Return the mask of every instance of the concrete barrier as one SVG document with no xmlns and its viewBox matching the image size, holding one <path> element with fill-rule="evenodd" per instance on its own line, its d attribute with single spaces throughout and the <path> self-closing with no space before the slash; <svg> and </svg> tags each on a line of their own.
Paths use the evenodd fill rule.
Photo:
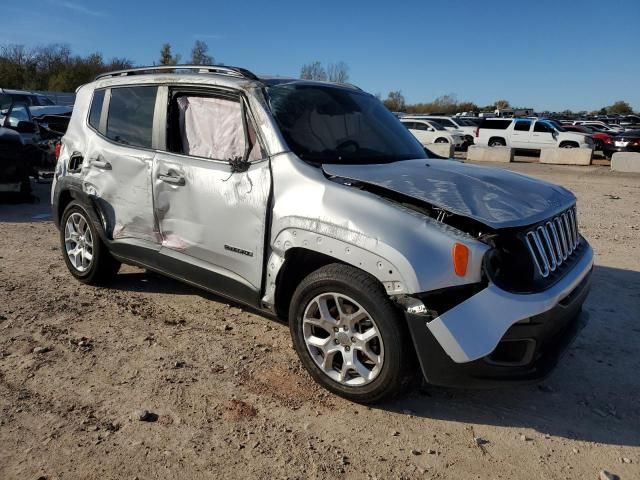
<svg viewBox="0 0 640 480">
<path fill-rule="evenodd" d="M 509 147 L 489 147 L 473 145 L 468 148 L 466 159 L 470 161 L 493 162 L 509 163 L 513 162 L 514 154 L 514 150 Z"/>
<path fill-rule="evenodd" d="M 455 145 L 448 143 L 433 143 L 429 144 L 426 144 L 425 147 L 434 153 L 443 157 L 449 158 L 453 158 L 455 154 Z"/>
<path fill-rule="evenodd" d="M 640 153 L 630 152 L 618 152 L 613 154 L 611 162 L 611 170 L 616 171 L 634 173 L 640 173 Z"/>
<path fill-rule="evenodd" d="M 568 165 L 590 165 L 593 152 L 590 148 L 546 148 L 541 150 L 539 163 L 549 164 Z"/>
</svg>

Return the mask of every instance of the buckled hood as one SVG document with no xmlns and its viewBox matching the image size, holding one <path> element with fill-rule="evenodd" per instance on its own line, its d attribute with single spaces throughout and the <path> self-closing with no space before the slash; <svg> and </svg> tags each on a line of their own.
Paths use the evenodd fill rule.
<svg viewBox="0 0 640 480">
<path fill-rule="evenodd" d="M 422 159 L 382 164 L 352 165 L 324 164 L 322 168 L 326 174 L 380 187 L 427 202 L 433 206 L 455 214 L 471 218 L 495 229 L 531 225 L 551 217 L 574 204 L 575 196 L 565 188 L 540 180 L 502 169 L 479 166 L 452 160 Z"/>
</svg>

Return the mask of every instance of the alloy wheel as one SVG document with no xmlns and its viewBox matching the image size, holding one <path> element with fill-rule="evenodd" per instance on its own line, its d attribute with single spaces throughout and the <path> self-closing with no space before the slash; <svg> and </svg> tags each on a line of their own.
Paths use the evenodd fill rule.
<svg viewBox="0 0 640 480">
<path fill-rule="evenodd" d="M 361 386 L 372 382 L 380 373 L 384 360 L 384 347 L 378 327 L 367 311 L 353 299 L 343 294 L 332 292 L 328 292 L 317 296 L 308 303 L 303 313 L 303 337 L 308 350 L 315 363 L 323 373 L 338 383 L 349 386 Z"/>
</svg>

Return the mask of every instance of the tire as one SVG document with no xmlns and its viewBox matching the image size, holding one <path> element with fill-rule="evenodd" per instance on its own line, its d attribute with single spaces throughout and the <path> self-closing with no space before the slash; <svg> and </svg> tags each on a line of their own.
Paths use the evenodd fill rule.
<svg viewBox="0 0 640 480">
<path fill-rule="evenodd" d="M 334 393 L 355 402 L 368 404 L 380 402 L 390 398 L 405 390 L 415 377 L 415 356 L 406 326 L 400 312 L 393 304 L 378 281 L 367 273 L 353 267 L 341 264 L 329 264 L 308 275 L 295 290 L 290 304 L 289 315 L 290 331 L 295 349 L 304 366 L 317 383 Z M 320 313 L 320 305 L 324 305 L 330 321 L 323 321 Z M 337 311 L 338 304 L 345 315 L 344 319 Z M 355 319 L 348 320 L 347 313 L 356 314 Z M 319 340 L 323 342 L 322 348 L 317 346 Z"/>
<path fill-rule="evenodd" d="M 60 235 L 61 249 L 65 263 L 71 274 L 82 283 L 93 285 L 103 285 L 113 278 L 120 268 L 120 262 L 113 258 L 100 238 L 97 231 L 85 209 L 78 203 L 74 201 L 65 208 L 60 225 Z M 87 258 L 90 254 L 92 258 Z"/>
<path fill-rule="evenodd" d="M 506 142 L 503 139 L 499 138 L 492 138 L 489 142 L 488 146 L 491 147 L 493 147 L 506 146 Z"/>
<path fill-rule="evenodd" d="M 577 143 L 573 142 L 564 142 L 559 145 L 560 148 L 578 148 L 579 146 Z"/>
<path fill-rule="evenodd" d="M 448 143 L 450 142 L 445 138 L 439 138 L 437 139 L 436 139 L 434 143 L 441 143 L 439 144 Z"/>
</svg>

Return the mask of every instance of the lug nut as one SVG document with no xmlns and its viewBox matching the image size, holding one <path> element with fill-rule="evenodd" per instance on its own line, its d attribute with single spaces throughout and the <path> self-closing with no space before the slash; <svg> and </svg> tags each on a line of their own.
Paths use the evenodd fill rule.
<svg viewBox="0 0 640 480">
<path fill-rule="evenodd" d="M 333 329 L 336 334 L 339 330 L 339 328 L 338 327 L 334 327 Z"/>
<path fill-rule="evenodd" d="M 345 346 L 345 350 L 348 351 L 350 351 L 350 347 L 349 346 Z"/>
<path fill-rule="evenodd" d="M 355 342 L 356 341 L 355 337 L 352 337 L 350 338 L 351 342 Z"/>
<path fill-rule="evenodd" d="M 349 330 L 348 329 L 348 326 L 344 326 L 343 329 L 345 331 Z"/>
<path fill-rule="evenodd" d="M 335 344 L 339 344 L 339 340 L 337 339 L 335 339 L 334 342 Z"/>
</svg>

